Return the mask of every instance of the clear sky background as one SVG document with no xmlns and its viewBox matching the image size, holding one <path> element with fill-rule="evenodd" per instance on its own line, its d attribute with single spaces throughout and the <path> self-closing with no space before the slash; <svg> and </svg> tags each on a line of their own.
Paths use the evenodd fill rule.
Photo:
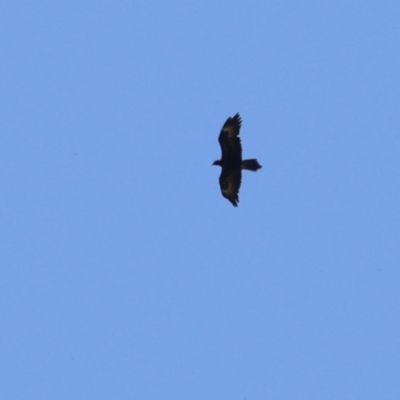
<svg viewBox="0 0 400 400">
<path fill-rule="evenodd" d="M 400 1 L 286 1 L 1 1 L 0 6 L 0 179 L 1 185 L 0 208 L 0 398 L 5 400 L 68 399 L 152 399 L 173 400 L 230 399 L 400 400 Z M 210 164 L 221 155 L 217 139 L 224 120 L 240 111 L 243 121 L 241 132 L 245 157 L 256 157 L 264 167 L 256 173 L 244 172 L 238 209 L 221 196 L 218 183 L 220 169 Z"/>
</svg>

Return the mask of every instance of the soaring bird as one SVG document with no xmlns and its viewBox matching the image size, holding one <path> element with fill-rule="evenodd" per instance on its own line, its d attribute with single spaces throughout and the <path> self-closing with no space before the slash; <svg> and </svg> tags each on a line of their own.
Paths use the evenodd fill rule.
<svg viewBox="0 0 400 400">
<path fill-rule="evenodd" d="M 258 162 L 257 159 L 252 159 L 242 160 L 242 150 L 241 141 L 239 135 L 242 121 L 238 112 L 237 114 L 227 119 L 222 128 L 218 139 L 221 149 L 222 154 L 220 160 L 216 160 L 212 165 L 217 165 L 222 167 L 221 173 L 219 180 L 222 195 L 231 202 L 236 208 L 239 201 L 238 195 L 241 183 L 242 169 L 256 171 L 262 167 Z"/>
</svg>

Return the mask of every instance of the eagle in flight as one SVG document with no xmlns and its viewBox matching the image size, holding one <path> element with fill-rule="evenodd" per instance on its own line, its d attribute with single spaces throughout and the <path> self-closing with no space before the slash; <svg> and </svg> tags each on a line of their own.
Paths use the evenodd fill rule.
<svg viewBox="0 0 400 400">
<path fill-rule="evenodd" d="M 256 159 L 252 159 L 242 160 L 242 150 L 241 141 L 239 135 L 242 121 L 238 112 L 234 117 L 229 117 L 223 126 L 218 139 L 222 152 L 221 159 L 214 161 L 213 165 L 218 165 L 222 167 L 221 176 L 220 174 L 219 181 L 222 195 L 231 202 L 236 208 L 239 201 L 238 195 L 241 182 L 242 169 L 256 171 L 262 167 Z"/>
</svg>

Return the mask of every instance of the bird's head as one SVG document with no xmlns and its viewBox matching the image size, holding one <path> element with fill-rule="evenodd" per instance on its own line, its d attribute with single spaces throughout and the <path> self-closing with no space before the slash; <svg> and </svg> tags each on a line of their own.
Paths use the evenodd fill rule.
<svg viewBox="0 0 400 400">
<path fill-rule="evenodd" d="M 213 162 L 212 166 L 218 165 L 216 166 L 223 166 L 221 164 L 221 160 L 217 160 Z"/>
</svg>

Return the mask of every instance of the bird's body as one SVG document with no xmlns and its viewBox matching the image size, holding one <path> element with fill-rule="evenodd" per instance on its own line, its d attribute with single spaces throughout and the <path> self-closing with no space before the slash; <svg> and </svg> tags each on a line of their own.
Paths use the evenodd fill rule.
<svg viewBox="0 0 400 400">
<path fill-rule="evenodd" d="M 242 160 L 242 149 L 240 137 L 241 119 L 240 115 L 237 113 L 233 118 L 229 117 L 223 126 L 218 139 L 222 151 L 221 159 L 214 162 L 213 165 L 219 165 L 222 169 L 219 181 L 222 195 L 226 198 L 236 207 L 239 201 L 238 195 L 241 183 L 242 169 L 256 171 L 261 168 L 261 166 L 256 159 Z"/>
</svg>

